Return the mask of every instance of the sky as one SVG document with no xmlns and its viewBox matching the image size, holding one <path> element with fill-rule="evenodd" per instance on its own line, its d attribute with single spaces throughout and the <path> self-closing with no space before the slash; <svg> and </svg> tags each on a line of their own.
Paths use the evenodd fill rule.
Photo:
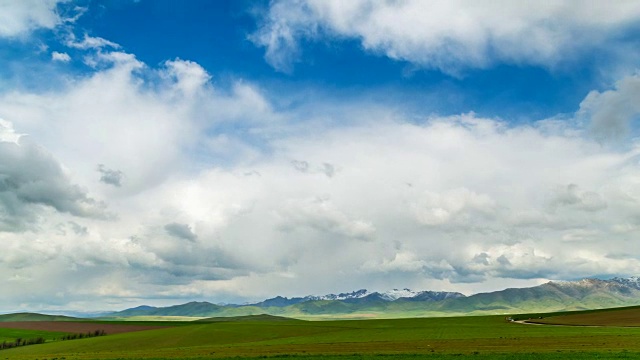
<svg viewBox="0 0 640 360">
<path fill-rule="evenodd" d="M 305 296 L 358 290 L 383 291 L 395 288 L 474 293 L 541 284 L 548 281 L 640 275 L 640 72 L 640 1 L 601 2 L 584 0 L 533 1 L 311 0 L 237 1 L 101 0 L 0 0 L 0 267 L 0 312 L 58 310 L 89 311 L 118 310 L 143 304 L 161 306 L 196 300 L 217 303 L 244 303 L 276 296 Z"/>
</svg>

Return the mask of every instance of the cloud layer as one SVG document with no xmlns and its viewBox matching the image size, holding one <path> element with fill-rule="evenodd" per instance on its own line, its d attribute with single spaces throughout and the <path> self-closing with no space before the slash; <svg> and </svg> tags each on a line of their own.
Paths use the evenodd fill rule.
<svg viewBox="0 0 640 360">
<path fill-rule="evenodd" d="M 606 148 L 589 136 L 589 128 L 549 119 L 528 125 L 510 125 L 500 120 L 467 115 L 428 118 L 417 124 L 402 116 L 355 102 L 340 111 L 339 126 L 320 126 L 309 132 L 300 123 L 314 124 L 308 104 L 277 112 L 259 88 L 242 81 L 225 88 L 212 87 L 209 74 L 194 62 L 175 59 L 154 70 L 123 52 L 101 52 L 90 61 L 102 64 L 100 70 L 55 93 L 9 93 L 0 98 L 1 115 L 12 122 L 2 122 L 2 232 L 6 248 L 0 266 L 9 276 L 2 284 L 27 304 L 38 291 L 29 285 L 42 280 L 57 286 L 61 305 L 81 307 L 94 299 L 137 303 L 150 297 L 231 300 L 347 290 L 365 286 L 383 289 L 396 286 L 471 291 L 484 282 L 496 288 L 517 280 L 529 285 L 544 279 L 562 279 L 601 274 L 631 274 L 640 270 L 640 255 L 628 242 L 640 232 L 637 148 Z M 592 93 L 582 104 L 591 110 L 595 127 L 600 111 L 606 111 L 610 98 L 626 92 L 630 78 L 611 93 Z"/>
<path fill-rule="evenodd" d="M 263 24 L 251 37 L 254 42 L 266 48 L 265 58 L 275 69 L 290 72 L 294 63 L 303 57 L 300 42 L 308 40 L 337 39 L 355 39 L 366 51 L 377 54 L 454 74 L 469 68 L 484 68 L 499 63 L 538 65 L 552 68 L 594 49 L 604 50 L 616 42 L 620 31 L 636 25 L 640 15 L 640 5 L 634 1 L 621 1 L 615 7 L 591 1 L 561 1 L 525 4 L 508 1 L 388 1 L 357 0 L 353 1 L 279 0 L 271 3 Z"/>
</svg>

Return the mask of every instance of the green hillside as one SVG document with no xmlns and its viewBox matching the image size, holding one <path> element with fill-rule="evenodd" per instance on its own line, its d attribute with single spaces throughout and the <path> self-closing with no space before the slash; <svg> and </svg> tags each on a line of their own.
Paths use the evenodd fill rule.
<svg viewBox="0 0 640 360">
<path fill-rule="evenodd" d="M 67 316 L 57 315 L 50 315 L 35 313 L 26 313 L 17 313 L 0 315 L 0 322 L 11 322 L 34 321 L 81 321 L 82 319 Z"/>
<path fill-rule="evenodd" d="M 219 316 L 222 317 L 235 316 L 258 315 L 266 312 L 262 309 L 257 307 L 247 306 L 240 307 L 230 306 L 223 306 L 214 304 L 207 302 L 190 302 L 184 304 L 158 308 L 145 306 L 108 314 L 103 318 L 109 318 L 138 317 L 142 316 L 147 317 L 176 316 L 202 318 Z"/>
<path fill-rule="evenodd" d="M 596 284 L 592 286 L 568 286 L 555 283 L 548 283 L 536 287 L 516 289 L 508 289 L 496 292 L 478 294 L 465 298 L 445 301 L 438 310 L 445 311 L 452 311 L 469 312 L 474 311 L 503 312 L 507 313 L 545 311 L 578 310 L 635 305 L 640 304 L 640 292 L 624 289 L 612 288 L 606 284 Z"/>
</svg>

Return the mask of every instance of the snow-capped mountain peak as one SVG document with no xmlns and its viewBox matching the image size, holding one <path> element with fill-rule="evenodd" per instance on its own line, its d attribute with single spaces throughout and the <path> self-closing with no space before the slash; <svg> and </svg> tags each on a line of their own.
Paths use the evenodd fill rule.
<svg viewBox="0 0 640 360">
<path fill-rule="evenodd" d="M 640 277 L 634 276 L 627 278 L 623 278 L 615 277 L 609 281 L 614 282 L 630 287 L 640 290 Z"/>
<path fill-rule="evenodd" d="M 362 289 L 348 293 L 330 294 L 319 296 L 308 296 L 304 298 L 312 300 L 344 300 L 362 298 L 372 294 L 365 289 Z"/>
<path fill-rule="evenodd" d="M 411 298 L 417 296 L 423 292 L 415 292 L 409 289 L 405 288 L 406 289 L 393 289 L 388 291 L 382 292 L 371 292 L 365 289 L 362 289 L 355 291 L 347 293 L 332 294 L 328 294 L 320 296 L 306 296 L 310 300 L 347 300 L 363 298 L 369 296 L 374 295 L 378 295 L 382 299 L 386 301 L 392 301 L 396 300 L 400 298 Z"/>
<path fill-rule="evenodd" d="M 415 292 L 407 288 L 405 288 L 400 290 L 398 289 L 394 289 L 380 293 L 381 297 L 386 300 L 388 301 L 392 301 L 396 300 L 400 298 L 412 298 L 420 294 L 422 292 Z"/>
<path fill-rule="evenodd" d="M 450 298 L 465 297 L 462 294 L 454 292 L 415 291 L 407 288 L 402 289 L 394 289 L 382 292 L 371 292 L 365 289 L 358 290 L 348 293 L 330 294 L 319 296 L 308 296 L 304 298 L 304 301 L 313 300 L 351 300 L 360 299 L 368 297 L 376 297 L 381 300 L 386 301 L 395 301 L 399 299 L 414 300 L 441 300 Z"/>
</svg>

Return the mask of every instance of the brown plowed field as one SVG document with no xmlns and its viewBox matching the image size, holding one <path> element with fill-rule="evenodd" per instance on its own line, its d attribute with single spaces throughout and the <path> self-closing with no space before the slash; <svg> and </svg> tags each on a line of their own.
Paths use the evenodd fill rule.
<svg viewBox="0 0 640 360">
<path fill-rule="evenodd" d="M 559 325 L 582 326 L 613 326 L 636 327 L 640 327 L 640 308 L 636 307 L 631 308 L 588 312 L 581 312 L 576 314 L 572 314 L 559 316 L 552 316 L 541 319 L 528 320 L 527 322 L 533 323 Z"/>
<path fill-rule="evenodd" d="M 24 322 L 0 322 L 0 328 L 6 328 L 32 330 L 51 331 L 73 333 L 83 333 L 92 332 L 96 330 L 103 330 L 107 335 L 130 332 L 165 328 L 166 326 L 129 325 L 123 324 L 94 323 L 90 322 L 76 322 L 40 321 L 26 321 Z"/>
</svg>

